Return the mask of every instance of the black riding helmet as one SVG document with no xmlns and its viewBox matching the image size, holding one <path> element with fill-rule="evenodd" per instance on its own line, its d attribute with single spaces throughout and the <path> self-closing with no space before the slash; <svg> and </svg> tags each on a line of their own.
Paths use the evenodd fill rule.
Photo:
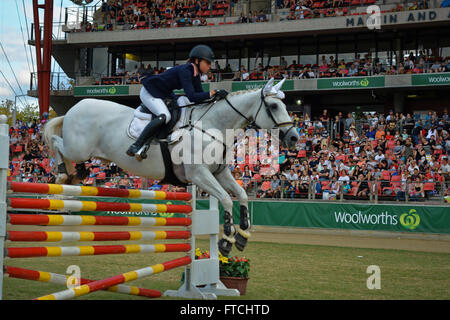
<svg viewBox="0 0 450 320">
<path fill-rule="evenodd" d="M 190 51 L 189 58 L 192 59 L 198 58 L 199 59 L 203 59 L 208 61 L 213 64 L 214 58 L 214 54 L 212 50 L 209 46 L 205 45 L 197 45 Z"/>
</svg>

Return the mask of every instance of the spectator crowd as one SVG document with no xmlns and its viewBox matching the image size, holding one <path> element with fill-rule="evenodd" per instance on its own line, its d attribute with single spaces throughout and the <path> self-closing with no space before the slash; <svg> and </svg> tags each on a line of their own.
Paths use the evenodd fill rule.
<svg viewBox="0 0 450 320">
<path fill-rule="evenodd" d="M 258 148 L 257 154 L 249 154 L 249 137 L 242 137 L 236 140 L 235 160 L 229 166 L 238 182 L 251 194 L 261 198 L 298 198 L 313 194 L 318 197 L 342 195 L 346 198 L 363 199 L 376 194 L 381 197 L 400 200 L 424 199 L 436 195 L 447 196 L 449 192 L 450 174 L 450 165 L 447 159 L 450 153 L 449 120 L 447 109 L 440 116 L 435 112 L 430 112 L 424 116 L 390 112 L 386 114 L 372 113 L 363 114 L 356 120 L 352 112 L 344 116 L 341 111 L 332 118 L 324 108 L 322 116 L 312 119 L 307 114 L 303 115 L 290 113 L 296 125 L 300 138 L 295 151 L 285 149 L 280 144 L 278 153 L 271 144 L 271 138 L 268 133 L 261 135 L 255 131 Z M 54 173 L 55 161 L 42 141 L 43 124 L 36 121 L 28 123 L 18 121 L 10 130 L 10 174 L 14 180 L 33 182 L 54 182 L 55 178 Z M 157 180 L 144 181 L 139 177 L 134 177 L 113 163 L 104 163 L 97 159 L 91 159 L 84 164 L 88 177 L 82 182 L 87 185 L 103 185 L 108 187 L 129 188 L 166 189 L 170 186 L 159 185 Z M 239 145 L 246 145 L 245 153 L 238 152 Z M 260 150 L 270 150 L 266 155 Z"/>
<path fill-rule="evenodd" d="M 436 195 L 447 195 L 450 178 L 450 166 L 448 159 L 450 149 L 449 128 L 449 120 L 447 110 L 439 118 L 436 112 L 430 112 L 423 118 L 408 114 L 390 112 L 386 115 L 369 113 L 356 120 L 351 112 L 344 116 L 341 112 L 331 119 L 326 109 L 319 118 L 312 120 L 307 113 L 305 116 L 291 114 L 299 130 L 300 139 L 295 152 L 280 147 L 280 153 L 278 158 L 279 172 L 274 174 L 269 169 L 271 159 L 254 164 L 249 160 L 251 156 L 247 154 L 244 161 L 236 161 L 232 166 L 235 177 L 244 188 L 262 198 L 293 198 L 306 197 L 310 194 L 349 198 L 368 198 L 372 195 L 388 199 L 405 200 L 422 199 Z M 261 141 L 270 140 L 268 136 Z"/>
<path fill-rule="evenodd" d="M 280 57 L 280 63 L 276 65 L 268 65 L 264 66 L 260 61 L 253 70 L 249 70 L 242 64 L 239 70 L 233 71 L 229 63 L 223 68 L 217 60 L 209 72 L 201 76 L 202 82 L 211 82 L 227 80 L 238 81 L 244 81 L 267 80 L 273 77 L 277 80 L 285 79 L 305 79 L 384 75 L 413 74 L 436 73 L 450 72 L 450 56 L 442 57 L 433 55 L 431 50 L 423 49 L 416 54 L 411 52 L 395 65 L 382 64 L 381 59 L 372 57 L 372 53 L 366 53 L 362 58 L 360 54 L 356 54 L 356 57 L 350 61 L 345 61 L 343 58 L 336 61 L 335 56 L 328 56 L 322 55 L 319 64 L 301 64 L 293 59 L 289 65 L 285 57 Z M 93 85 L 130 84 L 139 84 L 143 78 L 149 75 L 163 73 L 167 68 L 159 67 L 161 68 L 153 67 L 149 64 L 140 63 L 139 67 L 137 63 L 132 70 L 125 70 L 124 64 L 119 66 L 112 77 L 103 77 L 99 80 L 94 82 Z"/>
<path fill-rule="evenodd" d="M 254 23 L 271 21 L 268 16 L 270 9 L 251 10 L 247 13 L 241 12 L 237 20 L 233 13 L 238 0 L 215 0 L 211 2 L 207 0 L 158 0 L 154 1 L 138 0 L 102 0 L 100 7 L 94 7 L 93 20 L 82 22 L 79 27 L 75 28 L 74 32 L 89 32 L 123 30 L 134 30 L 192 26 L 216 26 L 215 22 L 206 20 L 212 18 L 230 16 L 229 22 L 219 22 L 218 25 L 241 23 Z M 358 12 L 354 9 L 363 6 L 365 7 L 376 4 L 376 0 L 276 0 L 277 9 L 289 9 L 289 14 L 280 16 L 280 21 L 286 21 L 366 14 L 366 12 Z M 380 13 L 429 9 L 429 0 L 420 0 L 409 3 L 405 2 L 400 2 L 394 7 L 388 10 L 382 10 Z M 442 1 L 441 7 L 446 6 L 446 1 Z"/>
<path fill-rule="evenodd" d="M 159 0 L 155 1 L 133 0 L 102 0 L 100 8 L 94 12 L 92 21 L 84 21 L 73 31 L 78 32 L 91 32 L 121 30 L 130 30 L 153 29 L 173 27 L 198 26 L 204 26 L 208 25 L 206 18 L 213 17 L 222 17 L 229 10 L 233 11 L 235 2 L 223 0 L 215 0 L 211 3 L 207 0 Z"/>
</svg>

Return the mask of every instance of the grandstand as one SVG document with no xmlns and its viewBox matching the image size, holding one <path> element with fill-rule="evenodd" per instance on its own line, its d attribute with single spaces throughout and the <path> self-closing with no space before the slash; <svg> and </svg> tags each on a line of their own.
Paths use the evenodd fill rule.
<svg viewBox="0 0 450 320">
<path fill-rule="evenodd" d="M 203 90 L 222 89 L 233 91 L 261 87 L 268 78 L 287 79 L 283 87 L 286 97 L 285 102 L 299 128 L 301 139 L 296 154 L 282 149 L 281 166 L 283 174 L 276 176 L 262 173 L 259 165 L 232 164 L 236 176 L 251 196 L 265 198 L 322 198 L 330 194 L 338 199 L 429 200 L 442 201 L 448 195 L 449 165 L 446 158 L 450 149 L 448 116 L 450 77 L 450 8 L 441 6 L 442 1 L 413 1 L 372 0 L 240 1 L 173 1 L 110 0 L 94 2 L 87 6 L 66 9 L 65 19 L 58 25 L 62 33 L 54 32 L 53 55 L 65 73 L 52 76 L 51 106 L 59 114 L 64 114 L 78 101 L 87 97 L 104 98 L 134 107 L 139 105 L 140 80 L 148 74 L 160 73 L 175 65 L 184 63 L 190 49 L 197 43 L 207 43 L 215 50 L 217 61 L 211 73 L 204 77 Z M 119 170 L 92 162 L 88 184 L 102 183 L 141 186 L 146 183 L 139 179 L 118 178 Z M 380 28 L 372 28 L 367 11 L 369 5 L 379 6 Z M 12 153 L 18 164 L 25 155 L 24 144 L 17 143 Z M 36 95 L 37 77 L 32 74 L 29 95 Z M 49 175 L 49 163 L 40 166 Z M 30 45 L 35 42 L 31 34 Z"/>
</svg>

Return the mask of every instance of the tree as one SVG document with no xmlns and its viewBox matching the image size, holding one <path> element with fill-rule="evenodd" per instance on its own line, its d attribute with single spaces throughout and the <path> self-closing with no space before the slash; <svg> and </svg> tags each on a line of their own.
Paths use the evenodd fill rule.
<svg viewBox="0 0 450 320">
<path fill-rule="evenodd" d="M 19 121 L 19 120 L 28 123 L 32 122 L 34 120 L 39 120 L 40 116 L 39 109 L 38 105 L 29 104 L 24 107 L 18 108 L 16 115 L 16 120 Z M 12 127 L 13 114 L 14 106 L 14 102 L 11 100 L 5 99 L 7 100 L 0 101 L 0 114 L 5 114 L 8 118 L 8 125 Z M 49 119 L 53 118 L 57 116 L 56 112 L 50 107 L 49 114 Z"/>
</svg>

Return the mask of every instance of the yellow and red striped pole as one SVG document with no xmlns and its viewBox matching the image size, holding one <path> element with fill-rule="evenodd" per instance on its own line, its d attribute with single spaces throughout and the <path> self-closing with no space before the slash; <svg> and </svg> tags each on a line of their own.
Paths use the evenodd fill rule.
<svg viewBox="0 0 450 320">
<path fill-rule="evenodd" d="M 45 231 L 7 231 L 6 239 L 9 241 L 32 242 L 57 242 L 80 241 L 111 241 L 144 240 L 176 239 L 187 239 L 191 236 L 189 231 L 128 231 L 106 232 L 61 232 L 53 231 L 49 232 Z"/>
<path fill-rule="evenodd" d="M 170 218 L 134 217 L 125 217 L 103 216 L 77 215 L 58 215 L 36 214 L 8 214 L 8 223 L 15 225 L 33 225 L 56 226 L 73 226 L 90 225 L 141 226 L 187 226 L 191 225 L 191 218 Z"/>
<path fill-rule="evenodd" d="M 66 285 L 69 276 L 65 275 L 41 271 L 38 271 L 27 269 L 9 266 L 5 266 L 4 270 L 4 274 L 10 277 L 15 278 L 45 282 L 53 283 L 57 284 Z M 161 297 L 162 293 L 158 290 L 146 289 L 133 286 L 121 285 L 114 286 L 103 289 L 107 291 L 125 294 L 148 297 L 149 298 L 156 298 Z M 89 283 L 95 282 L 95 280 L 80 278 L 80 284 L 83 285 Z"/>
<path fill-rule="evenodd" d="M 191 263 L 191 258 L 187 256 L 180 258 L 163 263 L 121 274 L 120 275 L 88 283 L 80 286 L 44 296 L 36 298 L 35 300 L 66 300 L 81 296 L 100 290 L 116 285 L 128 282 L 172 269 L 178 267 L 186 265 Z"/>
<path fill-rule="evenodd" d="M 129 189 L 107 188 L 101 187 L 79 186 L 56 184 L 33 183 L 23 182 L 12 182 L 8 184 L 8 189 L 14 192 L 48 194 L 56 194 L 72 196 L 93 196 L 116 197 L 126 198 L 143 199 L 170 200 L 180 200 L 187 201 L 191 199 L 192 195 L 187 192 L 173 192 L 155 191 L 147 190 Z"/>
<path fill-rule="evenodd" d="M 21 247 L 5 248 L 5 257 L 10 258 L 48 257 L 65 256 L 86 256 L 93 255 L 116 254 L 150 253 L 171 252 L 185 252 L 190 250 L 191 248 L 190 244 L 186 243 L 178 243 L 176 244 L 144 244 L 140 245 L 136 244 L 130 245 L 110 245 L 88 246 L 75 246 L 63 247 L 59 246 L 51 247 Z"/>
<path fill-rule="evenodd" d="M 11 208 L 20 209 L 36 209 L 59 210 L 82 211 L 99 211 L 144 212 L 171 213 L 188 213 L 192 212 L 192 207 L 188 205 L 158 204 L 134 203 L 97 202 L 93 201 L 64 200 L 46 199 L 13 198 L 12 198 L 10 198 L 6 201 Z"/>
</svg>

